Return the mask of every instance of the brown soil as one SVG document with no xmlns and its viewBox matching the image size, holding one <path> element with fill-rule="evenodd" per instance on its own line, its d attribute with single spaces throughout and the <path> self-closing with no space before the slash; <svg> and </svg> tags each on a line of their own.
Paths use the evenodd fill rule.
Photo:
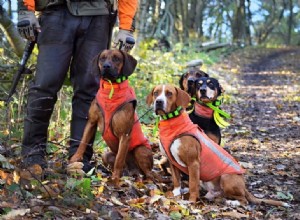
<svg viewBox="0 0 300 220">
<path fill-rule="evenodd" d="M 300 219 L 300 95 L 300 48 L 268 49 L 259 49 L 255 48 L 237 52 L 224 59 L 222 64 L 216 66 L 216 70 L 222 77 L 221 81 L 225 88 L 230 95 L 229 102 L 223 107 L 233 114 L 233 118 L 232 125 L 223 132 L 223 136 L 231 150 L 233 155 L 237 157 L 240 161 L 246 163 L 247 172 L 246 177 L 248 187 L 253 194 L 260 197 L 269 198 L 284 199 L 281 193 L 290 196 L 286 200 L 292 207 L 288 209 L 277 208 L 273 209 L 263 207 L 254 209 L 251 216 L 255 218 L 257 214 L 263 214 L 258 218 Z M 279 192 L 279 196 L 275 195 Z"/>
</svg>

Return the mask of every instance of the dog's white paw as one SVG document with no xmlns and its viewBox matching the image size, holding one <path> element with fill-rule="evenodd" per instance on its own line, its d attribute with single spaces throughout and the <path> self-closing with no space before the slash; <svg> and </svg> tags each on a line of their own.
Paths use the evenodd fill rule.
<svg viewBox="0 0 300 220">
<path fill-rule="evenodd" d="M 291 207 L 292 206 L 287 203 L 283 202 L 283 206 L 289 208 L 287 207 Z"/>
<path fill-rule="evenodd" d="M 214 194 L 210 193 L 212 192 L 207 192 L 205 196 L 204 196 L 207 200 L 211 201 L 215 198 Z"/>
<path fill-rule="evenodd" d="M 175 197 L 181 195 L 181 188 L 179 187 L 175 187 L 177 188 L 174 188 L 172 192 Z"/>
<path fill-rule="evenodd" d="M 240 206 L 242 204 L 237 200 L 226 200 L 226 205 L 228 205 L 234 207 Z"/>
</svg>

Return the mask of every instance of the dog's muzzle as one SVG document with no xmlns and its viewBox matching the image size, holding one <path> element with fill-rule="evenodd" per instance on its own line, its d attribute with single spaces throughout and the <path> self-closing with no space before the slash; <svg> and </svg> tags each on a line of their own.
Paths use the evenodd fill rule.
<svg viewBox="0 0 300 220">
<path fill-rule="evenodd" d="M 164 106 L 164 101 L 160 99 L 157 99 L 154 103 L 154 109 L 156 114 L 159 110 L 164 111 L 165 111 Z"/>
<path fill-rule="evenodd" d="M 207 90 L 202 88 L 200 88 L 200 92 L 201 96 L 206 96 L 206 94 Z"/>
<path fill-rule="evenodd" d="M 106 78 L 112 80 L 116 79 L 118 76 L 118 71 L 112 67 L 112 66 L 109 62 L 105 62 L 102 67 L 101 72 L 101 76 L 102 74 L 103 78 Z"/>
</svg>

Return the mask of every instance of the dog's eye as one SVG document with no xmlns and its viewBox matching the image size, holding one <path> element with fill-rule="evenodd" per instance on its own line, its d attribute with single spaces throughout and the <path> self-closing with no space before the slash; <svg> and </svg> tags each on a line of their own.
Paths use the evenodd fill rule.
<svg viewBox="0 0 300 220">
<path fill-rule="evenodd" d="M 211 81 L 208 85 L 211 87 L 214 87 L 214 85 Z"/>
<path fill-rule="evenodd" d="M 116 56 L 113 56 L 112 61 L 115 62 L 120 62 L 120 58 Z"/>
<path fill-rule="evenodd" d="M 153 96 L 156 97 L 158 96 L 158 92 L 156 90 L 154 93 L 153 91 Z"/>
<path fill-rule="evenodd" d="M 172 92 L 167 91 L 166 94 L 167 97 L 171 97 L 172 96 Z"/>
<path fill-rule="evenodd" d="M 99 61 L 101 62 L 105 62 L 106 58 L 107 57 L 103 56 L 101 57 L 100 57 Z"/>
</svg>

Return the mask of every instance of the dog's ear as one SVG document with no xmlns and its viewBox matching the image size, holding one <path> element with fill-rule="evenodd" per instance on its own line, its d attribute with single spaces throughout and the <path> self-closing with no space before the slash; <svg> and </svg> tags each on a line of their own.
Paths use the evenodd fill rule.
<svg viewBox="0 0 300 220">
<path fill-rule="evenodd" d="M 153 92 L 155 88 L 155 86 L 147 96 L 146 99 L 146 103 L 148 106 L 149 107 L 150 107 L 153 101 Z"/>
<path fill-rule="evenodd" d="M 189 103 L 191 99 L 191 98 L 188 93 L 181 89 L 177 87 L 176 86 L 177 96 L 176 105 L 178 106 L 182 106 L 183 108 L 187 108 Z"/>
<path fill-rule="evenodd" d="M 131 55 L 126 52 L 125 52 L 121 50 L 120 51 L 122 54 L 124 58 L 124 61 L 123 66 L 121 72 L 121 74 L 125 76 L 129 76 L 133 73 L 135 69 L 137 64 L 137 60 Z"/>
<path fill-rule="evenodd" d="M 219 82 L 220 81 L 216 80 L 217 87 L 218 95 L 221 95 L 224 91 L 225 93 L 225 91 L 222 86 Z"/>
<path fill-rule="evenodd" d="M 91 70 L 91 74 L 96 76 L 100 76 L 101 71 L 100 73 L 99 63 L 99 59 L 101 54 L 100 52 L 99 54 L 95 56 L 92 60 Z"/>
<path fill-rule="evenodd" d="M 204 77 L 210 77 L 208 76 L 210 75 L 205 72 L 201 70 L 199 70 L 199 71 L 203 78 Z"/>
<path fill-rule="evenodd" d="M 179 80 L 179 85 L 182 90 L 184 89 L 183 85 L 183 81 L 186 76 L 188 73 L 183 73 L 185 74 L 182 74 Z"/>
<path fill-rule="evenodd" d="M 219 90 L 220 94 L 221 94 L 225 92 L 225 89 L 221 86 L 223 85 L 219 84 Z"/>
</svg>

